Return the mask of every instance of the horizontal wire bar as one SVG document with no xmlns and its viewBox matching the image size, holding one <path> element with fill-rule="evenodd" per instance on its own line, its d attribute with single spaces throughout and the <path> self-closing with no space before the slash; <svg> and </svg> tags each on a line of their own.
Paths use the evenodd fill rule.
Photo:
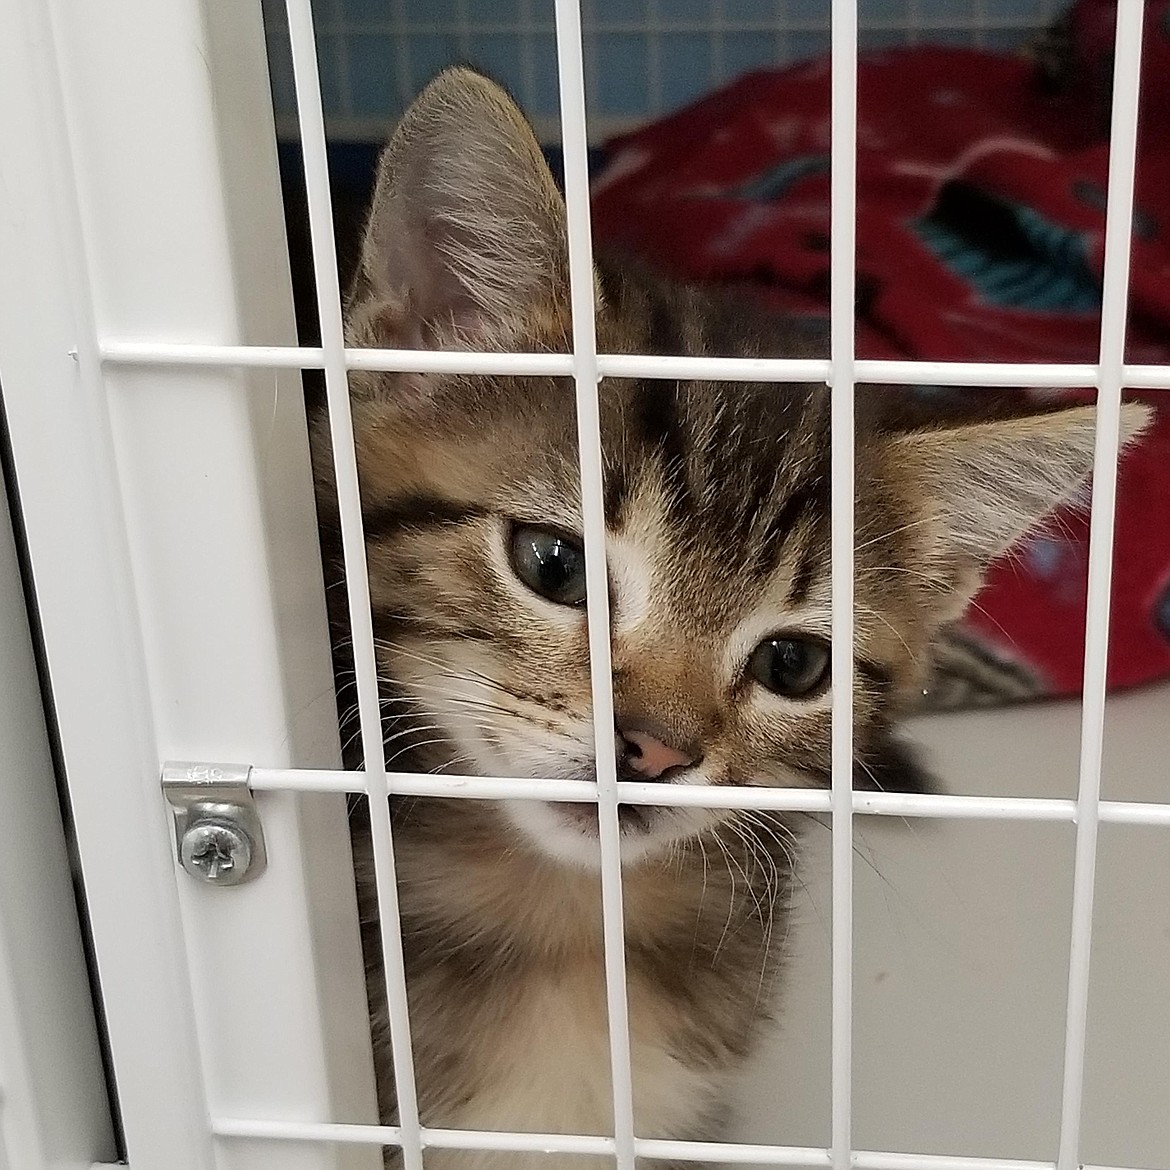
<svg viewBox="0 0 1170 1170">
<path fill-rule="evenodd" d="M 320 347 L 280 346 L 123 341 L 106 341 L 99 346 L 101 361 L 108 365 L 202 367 L 208 368 L 227 367 L 278 369 L 287 368 L 320 369 L 324 368 L 324 350 Z"/>
<path fill-rule="evenodd" d="M 593 1135 L 571 1135 L 499 1131 L 479 1131 L 421 1127 L 420 1134 L 422 1147 L 464 1150 L 554 1153 L 614 1154 L 614 1138 Z M 346 1144 L 397 1146 L 401 1144 L 401 1127 L 364 1124 L 222 1119 L 213 1124 L 213 1133 L 218 1137 Z"/>
<path fill-rule="evenodd" d="M 677 379 L 827 383 L 831 366 L 828 360 L 808 359 L 643 355 L 603 354 L 598 356 L 598 368 L 603 377 L 646 379 Z"/>
<path fill-rule="evenodd" d="M 943 362 L 899 360 L 858 360 L 855 364 L 857 381 L 887 384 L 932 384 L 953 386 L 1036 387 L 1040 388 L 1087 387 L 1094 385 L 1099 370 L 1095 364 L 1071 363 L 1055 363 Z"/>
<path fill-rule="evenodd" d="M 826 1168 L 830 1163 L 830 1150 L 813 1147 L 635 1138 L 635 1147 L 638 1157 L 688 1161 Z M 229 1118 L 214 1120 L 212 1130 L 217 1137 L 231 1139 L 397 1146 L 400 1140 L 400 1128 L 392 1126 Z M 464 1130 L 422 1127 L 421 1137 L 424 1148 L 494 1151 L 614 1155 L 614 1139 L 606 1136 Z M 1055 1170 L 1053 1161 L 1004 1159 L 938 1154 L 917 1154 L 875 1151 L 853 1151 L 851 1165 L 857 1170 Z M 1086 1164 L 1081 1170 L 1139 1170 L 1143 1168 L 1109 1167 Z"/>
<path fill-rule="evenodd" d="M 1123 385 L 1129 388 L 1141 388 L 1170 389 L 1170 365 L 1140 364 L 1122 366 L 1122 377 Z"/>
<path fill-rule="evenodd" d="M 572 355 L 561 353 L 524 353 L 457 351 L 433 351 L 348 348 L 345 353 L 349 369 L 376 371 L 497 375 L 568 376 L 572 375 Z"/>
<path fill-rule="evenodd" d="M 1054 1163 L 1028 1160 L 1016 1160 L 963 1156 L 870 1152 L 859 1152 L 854 1155 L 853 1170 L 1053 1170 Z"/>
<path fill-rule="evenodd" d="M 507 353 L 472 351 L 440 351 L 351 347 L 344 350 L 346 368 L 390 372 L 566 376 L 572 373 L 572 355 L 555 353 Z M 228 366 L 271 368 L 323 369 L 324 351 L 318 347 L 220 345 L 119 341 L 108 341 L 101 346 L 101 359 L 108 364 L 126 365 L 219 367 Z"/>
<path fill-rule="evenodd" d="M 995 820 L 1075 823 L 1077 810 L 1073 799 L 875 792 L 853 792 L 853 810 L 857 814 L 932 819 Z M 823 789 L 740 786 L 660 785 L 651 783 L 620 782 L 617 788 L 620 803 L 645 806 L 717 808 L 818 813 L 831 811 L 831 794 Z M 390 793 L 397 795 L 493 800 L 528 799 L 556 802 L 596 803 L 597 786 L 589 780 L 484 777 L 387 772 Z M 249 782 L 254 791 L 297 791 L 365 793 L 365 779 L 362 771 L 252 768 Z M 1102 800 L 1100 820 L 1115 824 L 1170 826 L 1170 804 Z"/>
<path fill-rule="evenodd" d="M 1040 363 L 1031 364 L 873 360 L 856 361 L 857 381 L 884 384 L 923 384 L 965 386 L 1060 388 L 1094 386 L 1100 373 L 1096 364 Z M 812 359 L 756 358 L 602 354 L 597 359 L 602 377 L 791 382 L 828 382 L 829 361 Z M 558 353 L 461 352 L 349 348 L 345 350 L 346 368 L 376 371 L 531 376 L 569 376 L 572 372 L 572 356 Z M 316 347 L 220 345 L 108 340 L 101 345 L 102 362 L 118 365 L 287 368 L 320 369 L 324 363 L 323 349 Z M 1170 388 L 1170 365 L 1135 364 L 1123 368 L 1123 383 L 1131 388 Z"/>
<path fill-rule="evenodd" d="M 762 809 L 777 811 L 830 812 L 831 798 L 828 790 L 801 788 L 773 788 L 742 786 L 668 785 L 638 782 L 618 782 L 619 801 L 627 804 L 655 806 L 740 809 Z"/>
<path fill-rule="evenodd" d="M 814 1167 L 827 1167 L 831 1165 L 830 1151 L 813 1147 L 789 1147 L 731 1143 L 649 1139 L 635 1138 L 635 1147 L 639 1157 L 688 1162 Z"/>
<path fill-rule="evenodd" d="M 314 1122 L 226 1118 L 213 1121 L 211 1128 L 214 1135 L 221 1138 L 276 1141 L 398 1146 L 401 1140 L 399 1127 L 367 1124 Z"/>
<path fill-rule="evenodd" d="M 479 1131 L 475 1135 L 479 1144 L 475 1147 L 482 1150 L 517 1152 L 533 1152 L 553 1154 L 565 1152 L 561 1146 L 566 1137 L 571 1137 L 573 1145 L 569 1152 L 588 1154 L 613 1155 L 615 1151 L 615 1140 L 610 1137 L 591 1135 L 565 1135 L 534 1133 Z M 424 1145 L 429 1148 L 467 1149 L 467 1135 L 475 1131 L 423 1128 Z"/>
<path fill-rule="evenodd" d="M 1075 803 L 1072 799 L 1042 798 L 994 797 L 943 794 L 865 793 L 853 792 L 853 812 L 861 814 L 939 819 L 1074 822 L 1076 809 Z"/>
<path fill-rule="evenodd" d="M 1099 807 L 1099 821 L 1115 824 L 1162 826 L 1170 826 L 1170 804 L 1164 804 L 1117 801 L 1101 801 Z"/>
<path fill-rule="evenodd" d="M 499 800 L 510 799 L 536 799 L 554 802 L 592 802 L 596 800 L 596 786 L 592 781 L 420 774 L 387 771 L 390 794 L 401 795 Z M 264 769 L 254 768 L 250 775 L 250 785 L 254 791 L 299 791 L 364 793 L 366 789 L 363 771 L 330 770 Z"/>
</svg>

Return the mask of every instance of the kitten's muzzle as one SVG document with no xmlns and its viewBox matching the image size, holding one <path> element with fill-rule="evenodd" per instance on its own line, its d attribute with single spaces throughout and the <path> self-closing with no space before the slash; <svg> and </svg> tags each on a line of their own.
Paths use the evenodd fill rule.
<svg viewBox="0 0 1170 1170">
<path fill-rule="evenodd" d="M 669 782 L 676 773 L 696 765 L 701 757 L 692 746 L 680 744 L 663 728 L 638 720 L 626 720 L 619 716 L 617 723 L 618 771 L 632 780 Z"/>
<path fill-rule="evenodd" d="M 624 834 L 645 834 L 652 828 L 661 810 L 623 804 L 618 807 L 619 830 Z M 558 810 L 566 820 L 593 836 L 598 835 L 598 807 L 593 804 L 566 803 L 558 806 Z"/>
</svg>

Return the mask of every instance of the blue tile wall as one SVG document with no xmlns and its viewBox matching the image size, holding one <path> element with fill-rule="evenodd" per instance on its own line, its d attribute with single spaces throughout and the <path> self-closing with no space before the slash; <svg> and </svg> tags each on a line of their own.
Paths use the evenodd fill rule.
<svg viewBox="0 0 1170 1170">
<path fill-rule="evenodd" d="M 486 24 L 494 26 L 515 27 L 522 19 L 521 5 L 518 0 L 463 0 L 467 22 L 472 25 Z"/>
<path fill-rule="evenodd" d="M 598 33 L 586 47 L 587 70 L 592 77 L 596 77 L 591 103 L 600 114 L 635 117 L 651 107 L 648 67 L 649 36 L 639 33 L 607 33 Z"/>
<path fill-rule="evenodd" d="M 386 68 L 386 63 L 394 60 L 399 45 L 394 37 L 383 34 L 370 34 L 345 38 L 349 81 L 350 110 L 355 117 L 377 119 L 388 108 L 394 108 L 401 104 L 402 98 L 398 90 L 399 70 Z"/>
<path fill-rule="evenodd" d="M 446 64 L 466 60 L 493 74 L 510 88 L 548 137 L 554 140 L 558 101 L 552 0 L 314 0 L 325 111 L 330 135 L 337 140 L 381 137 L 413 93 Z M 828 0 L 583 0 L 587 86 L 591 116 L 603 130 L 665 113 L 752 69 L 780 66 L 828 51 Z M 860 0 L 861 47 L 883 48 L 902 44 L 936 42 L 1010 51 L 1034 35 L 1065 7 L 1065 0 Z M 296 115 L 282 0 L 265 0 L 274 100 L 283 129 Z"/>
<path fill-rule="evenodd" d="M 661 94 L 660 105 L 667 109 L 674 109 L 696 99 L 711 88 L 713 78 L 712 66 L 715 48 L 715 38 L 705 33 L 681 33 L 663 32 L 659 38 L 659 65 Z"/>
<path fill-rule="evenodd" d="M 782 51 L 779 41 L 779 34 L 753 32 L 724 32 L 722 39 L 722 53 L 725 72 L 728 77 L 734 77 L 754 70 L 772 67 L 780 57 Z"/>
<path fill-rule="evenodd" d="M 386 0 L 352 0 L 367 6 L 379 8 L 384 14 L 383 18 L 387 19 L 400 4 L 402 17 L 409 24 L 417 24 L 441 26 L 455 26 L 459 20 L 459 7 L 458 0 L 399 0 L 399 5 L 391 3 Z"/>
</svg>

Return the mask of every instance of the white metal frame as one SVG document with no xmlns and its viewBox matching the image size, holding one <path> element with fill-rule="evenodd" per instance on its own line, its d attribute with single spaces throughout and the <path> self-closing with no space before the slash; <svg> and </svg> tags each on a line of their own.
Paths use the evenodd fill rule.
<svg viewBox="0 0 1170 1170">
<path fill-rule="evenodd" d="M 79 1165 L 113 1156 L 114 1142 L 98 1038 L 60 808 L 8 498 L 0 488 L 0 732 L 0 774 L 3 784 L 4 814 L 0 819 L 0 1170 L 54 1170 L 65 1162 Z"/>
<path fill-rule="evenodd" d="M 202 1117 L 203 1086 L 217 1083 L 215 1067 L 168 1069 L 174 1114 L 157 1123 L 200 1135 L 180 1168 L 210 1165 L 210 1132 L 226 1157 L 280 1143 L 280 1167 L 311 1150 L 401 1146 L 407 1170 L 420 1170 L 427 1147 L 610 1154 L 620 1170 L 633 1170 L 636 1157 L 885 1170 L 1076 1170 L 1078 1155 L 1097 828 L 1102 821 L 1170 826 L 1170 806 L 1099 800 L 1120 399 L 1123 387 L 1170 387 L 1170 367 L 1126 365 L 1124 349 L 1143 2 L 1119 3 L 1100 357 L 1096 364 L 1044 365 L 856 361 L 853 330 L 857 20 L 855 0 L 833 0 L 833 186 L 831 352 L 828 362 L 598 355 L 593 320 L 584 89 L 578 0 L 556 0 L 573 305 L 573 346 L 571 355 L 443 353 L 345 349 L 331 220 L 323 122 L 310 0 L 287 0 L 322 335 L 320 348 L 251 343 L 224 327 L 193 339 L 189 305 L 176 305 L 145 330 L 132 313 L 108 312 L 76 335 L 83 396 L 94 411 L 135 394 L 135 408 L 161 397 L 173 408 L 228 411 L 267 385 L 244 377 L 248 372 L 319 368 L 325 373 L 353 630 L 365 773 L 282 760 L 283 746 L 248 737 L 255 789 L 291 800 L 294 794 L 360 792 L 369 794 L 400 1115 L 398 1127 L 316 1120 L 292 1098 L 251 1108 L 246 1095 L 214 1094 L 209 1122 Z M 690 789 L 617 782 L 614 761 L 597 395 L 600 379 L 615 376 L 823 382 L 832 387 L 833 677 L 852 677 L 853 400 L 856 381 L 994 386 L 1096 385 L 1099 403 L 1094 471 L 1079 793 L 1076 801 L 857 793 L 852 790 L 851 689 L 834 688 L 831 791 L 738 788 Z M 385 770 L 346 374 L 356 369 L 571 375 L 577 390 L 598 783 L 402 774 Z M 1053 1162 L 854 1150 L 851 1135 L 852 818 L 857 814 L 1073 822 L 1077 835 L 1060 1138 Z M 621 802 L 828 811 L 833 828 L 832 1123 L 828 1149 L 648 1139 L 634 1132 L 631 1106 L 616 809 Z M 421 1126 L 414 1089 L 388 797 L 390 793 L 599 802 L 615 1131 L 612 1137 L 458 1131 Z M 170 971 L 164 992 L 145 1005 L 159 1034 L 178 1029 L 182 1053 L 194 1052 L 191 996 L 182 971 Z M 107 617 L 121 613 L 132 588 L 143 605 L 144 571 L 119 552 L 103 566 L 122 566 L 117 582 L 98 582 Z M 145 707 L 148 682 L 159 721 L 159 664 L 131 643 L 133 661 L 123 667 L 127 693 Z M 141 739 L 150 714 L 141 714 L 130 729 L 127 767 L 139 773 L 146 801 L 154 762 Z M 175 899 L 156 887 L 126 891 L 119 893 L 152 902 L 153 919 L 178 932 Z M 196 157 L 187 175 L 218 200 L 219 157 Z M 224 911 L 206 900 L 184 895 L 184 918 L 208 930 Z M 60 332 L 40 340 L 75 394 L 77 377 L 64 356 L 69 337 Z M 124 988 L 111 986 L 111 1027 L 117 1060 L 126 1029 Z M 107 949 L 128 944 L 125 920 L 106 915 L 97 925 Z M 157 879 L 169 868 L 162 827 L 150 850 L 149 872 Z M 77 57 L 69 57 L 71 90 L 101 79 Z M 205 1011 L 214 998 L 197 988 L 205 1054 L 217 1045 Z M 78 625 L 63 623 L 49 647 L 65 660 Z M 109 468 L 94 472 L 94 504 L 109 494 Z M 122 482 L 141 492 L 148 482 L 126 473 L 127 452 L 120 450 Z M 93 246 L 91 222 L 72 239 L 80 255 Z M 87 119 L 86 133 L 100 138 L 101 109 Z M 54 172 L 69 188 L 90 175 Z M 109 289 L 94 288 L 94 301 L 109 310 Z M 71 309 L 89 303 L 88 289 L 79 287 Z M 191 971 L 205 980 L 212 965 L 200 961 Z M 68 436 L 76 427 L 61 411 L 57 420 Z M 143 20 L 149 5 L 123 0 Z M 28 451 L 21 472 L 38 479 Z M 223 722 L 221 711 L 206 724 L 211 736 Z M 138 251 L 136 277 L 151 271 Z M 98 877 L 99 903 L 113 894 Z M 101 826 L 99 809 L 82 835 Z M 136 1098 L 143 1086 L 130 1084 L 124 1097 Z M 142 283 L 120 291 L 143 295 Z M 201 93 L 206 79 L 188 79 Z"/>
<path fill-rule="evenodd" d="M 285 766 L 337 766 L 340 755 L 300 379 L 257 371 L 103 368 L 98 339 L 119 333 L 222 344 L 295 339 L 260 12 L 231 0 L 124 0 L 96 7 L 63 0 L 10 0 L 0 16 L 0 373 L 102 991 L 127 1153 L 134 1170 L 286 1170 L 373 1170 L 376 1150 L 336 1147 L 291 1151 L 262 1146 L 218 1150 L 208 1115 L 241 1109 L 263 1116 L 369 1121 L 377 1115 L 344 797 L 272 792 L 261 805 L 270 863 L 262 881 L 227 890 L 202 886 L 178 870 L 159 770 L 166 759 L 273 759 Z"/>
</svg>

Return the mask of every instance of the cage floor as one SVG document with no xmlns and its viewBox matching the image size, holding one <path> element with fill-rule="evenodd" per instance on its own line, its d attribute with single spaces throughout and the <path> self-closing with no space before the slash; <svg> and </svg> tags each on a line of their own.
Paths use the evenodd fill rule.
<svg viewBox="0 0 1170 1170">
<path fill-rule="evenodd" d="M 1075 829 L 1069 824 L 857 818 L 855 875 L 854 1148 L 1053 1160 L 1057 1148 Z M 1105 824 L 1100 827 L 1081 1160 L 1106 1166 L 1170 1167 L 1170 836 L 1165 828 Z M 780 1022 L 744 1084 L 736 1139 L 823 1147 L 829 1145 L 829 832 L 808 828 L 803 889 L 798 892 L 790 935 L 792 957 Z M 913 727 L 947 793 L 1075 797 L 1079 743 L 1079 703 L 1062 703 L 1022 709 L 930 717 Z M 1158 802 L 1170 801 L 1170 686 L 1164 685 L 1108 700 L 1103 798 Z"/>
</svg>

